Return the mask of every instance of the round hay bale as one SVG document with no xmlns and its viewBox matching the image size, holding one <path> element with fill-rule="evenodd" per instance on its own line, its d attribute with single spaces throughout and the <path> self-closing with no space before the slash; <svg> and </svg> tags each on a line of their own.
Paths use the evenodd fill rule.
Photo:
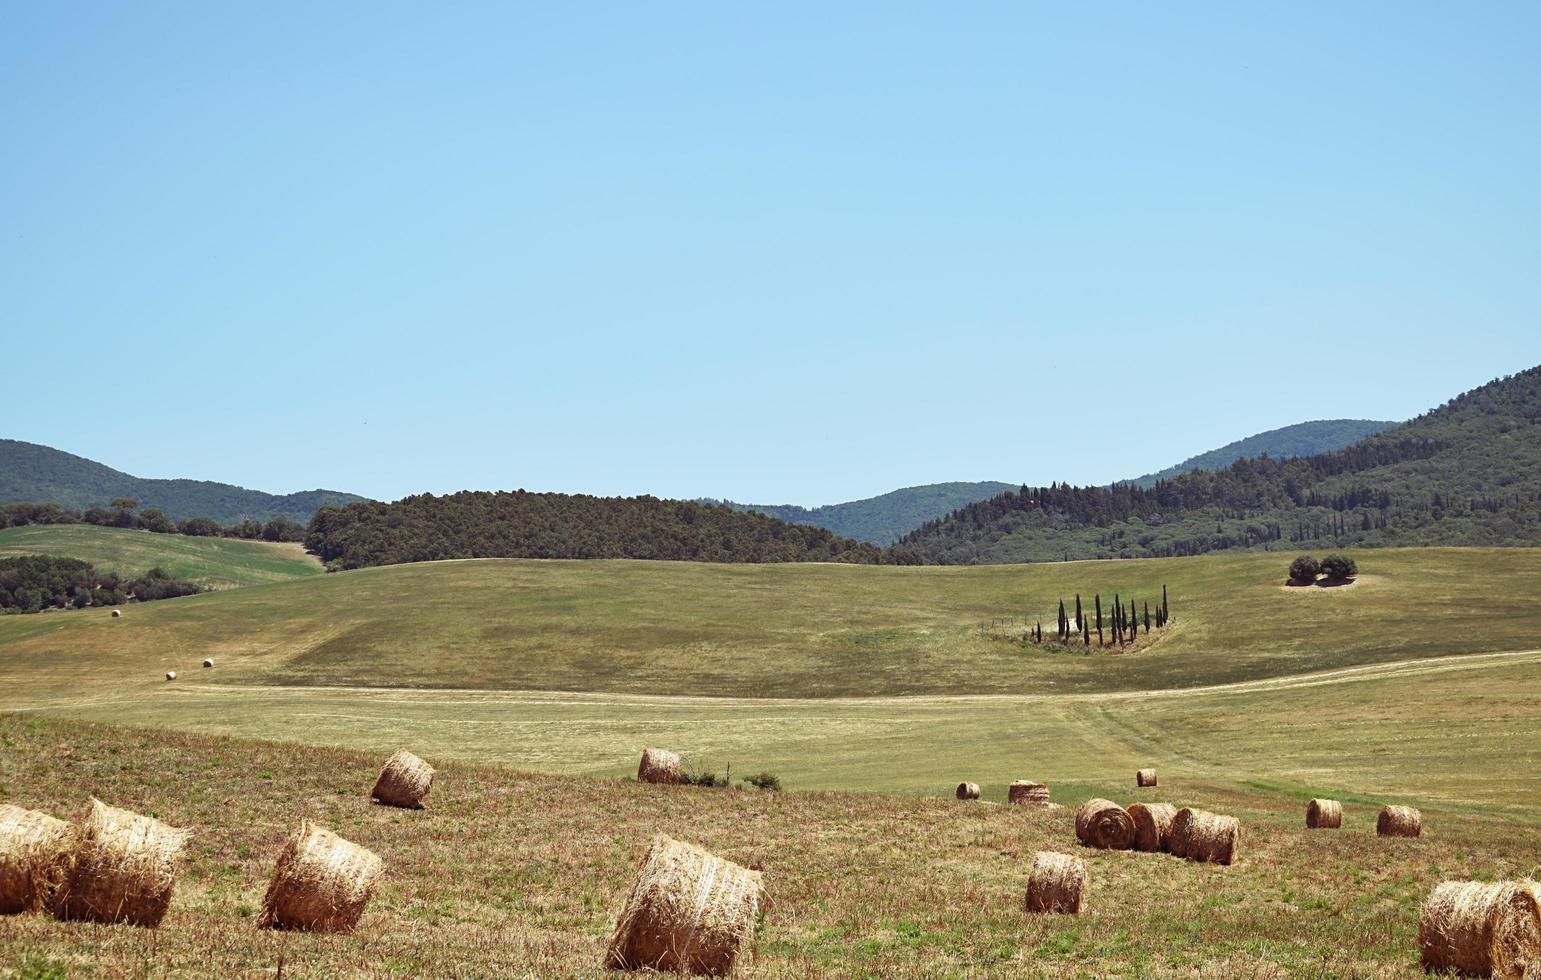
<svg viewBox="0 0 1541 980">
<path fill-rule="evenodd" d="M 214 666 L 214 662 L 212 658 L 205 658 L 202 663 L 202 668 L 211 668 Z"/>
<path fill-rule="evenodd" d="M 1195 861 L 1219 863 L 1229 865 L 1234 862 L 1241 837 L 1240 823 L 1235 817 L 1219 815 L 1195 808 L 1183 808 L 1174 815 L 1169 835 L 1169 853 Z"/>
<path fill-rule="evenodd" d="M 259 928 L 337 933 L 353 931 L 372 895 L 384 868 L 378 855 L 306 820 L 287 843 L 276 864 L 258 921 Z"/>
<path fill-rule="evenodd" d="M 1008 801 L 1012 804 L 1038 806 L 1047 806 L 1050 801 L 1050 790 L 1048 784 L 1034 782 L 1026 780 L 1015 780 L 1008 787 Z"/>
<path fill-rule="evenodd" d="M 1164 803 L 1137 803 L 1128 806 L 1127 811 L 1134 825 L 1133 850 L 1145 852 L 1161 852 L 1169 849 L 1171 828 L 1176 812 L 1175 805 Z"/>
<path fill-rule="evenodd" d="M 121 617 L 121 609 L 114 608 L 111 612 L 111 618 L 117 619 Z"/>
<path fill-rule="evenodd" d="M 1138 788 L 1157 787 L 1157 774 L 1155 769 L 1148 768 L 1137 770 L 1136 777 L 1136 784 Z"/>
<path fill-rule="evenodd" d="M 1107 849 L 1129 849 L 1134 841 L 1135 825 L 1129 813 L 1112 801 L 1099 798 L 1093 798 L 1082 803 L 1077 809 L 1075 815 L 1075 832 L 1080 842 L 1088 846 Z"/>
<path fill-rule="evenodd" d="M 1415 838 L 1421 836 L 1421 812 L 1415 808 L 1408 806 L 1386 805 L 1380 812 L 1377 819 L 1377 835 L 1382 836 L 1407 837 Z"/>
<path fill-rule="evenodd" d="M 47 814 L 8 804 L 0 804 L 0 914 L 14 914 L 35 911 L 54 912 L 68 882 L 79 834 L 72 825 Z"/>
<path fill-rule="evenodd" d="M 1031 912 L 1078 914 L 1089 883 L 1089 876 L 1084 863 L 1081 859 L 1061 853 L 1042 851 L 1035 854 L 1029 875 L 1026 896 L 1026 911 Z"/>
<path fill-rule="evenodd" d="M 151 928 L 158 926 L 169 907 L 181 868 L 183 851 L 192 831 L 170 826 L 150 817 L 109 806 L 93 798 L 90 813 L 82 828 L 66 894 L 54 913 L 61 919 L 109 923 L 122 923 Z"/>
<path fill-rule="evenodd" d="M 177 675 L 175 671 L 166 671 L 165 677 L 168 682 L 174 681 Z"/>
<path fill-rule="evenodd" d="M 434 767 L 405 749 L 401 749 L 388 760 L 370 794 L 373 799 L 384 805 L 410 809 L 422 809 L 424 800 L 430 791 L 436 771 Z"/>
<path fill-rule="evenodd" d="M 1532 976 L 1541 963 L 1541 907 L 1527 882 L 1500 882 L 1446 881 L 1438 884 L 1421 910 L 1418 935 L 1422 964 L 1426 970 L 1453 970 L 1474 976 L 1513 977 Z"/>
<path fill-rule="evenodd" d="M 638 782 L 670 785 L 679 783 L 681 774 L 681 760 L 679 754 L 661 749 L 648 747 L 643 750 L 636 778 Z"/>
<path fill-rule="evenodd" d="M 1335 829 L 1341 827 L 1342 819 L 1342 807 L 1339 801 L 1321 798 L 1314 798 L 1308 802 L 1306 810 L 1306 825 L 1308 829 Z"/>
<path fill-rule="evenodd" d="M 618 969 L 649 969 L 720 976 L 731 971 L 741 951 L 751 940 L 759 910 L 761 873 L 742 867 L 695 846 L 660 835 L 655 837 L 644 859 L 637 878 L 618 917 L 605 957 L 607 967 Z"/>
<path fill-rule="evenodd" d="M 960 800 L 976 800 L 980 798 L 980 789 L 978 784 L 970 782 L 960 782 L 956 789 L 956 798 Z"/>
</svg>

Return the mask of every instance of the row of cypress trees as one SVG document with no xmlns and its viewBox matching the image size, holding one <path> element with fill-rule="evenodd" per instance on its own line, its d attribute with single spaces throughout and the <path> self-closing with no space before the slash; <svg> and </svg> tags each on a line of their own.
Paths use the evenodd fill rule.
<svg viewBox="0 0 1541 980">
<path fill-rule="evenodd" d="M 1074 598 L 1075 617 L 1068 616 L 1064 599 L 1059 601 L 1056 635 L 1059 642 L 1066 644 L 1073 642 L 1072 637 L 1079 634 L 1084 646 L 1090 646 L 1092 633 L 1095 628 L 1098 645 L 1103 648 L 1111 642 L 1121 646 L 1136 640 L 1142 628 L 1146 633 L 1165 627 L 1170 621 L 1169 600 L 1167 586 L 1163 584 L 1161 600 L 1153 615 L 1147 600 L 1141 609 L 1133 598 L 1125 607 L 1119 594 L 1115 593 L 1106 623 L 1100 593 L 1094 596 L 1094 619 L 1089 619 L 1084 613 L 1081 597 L 1078 593 Z M 1042 644 L 1044 635 L 1040 620 L 1029 634 L 1035 643 Z"/>
</svg>

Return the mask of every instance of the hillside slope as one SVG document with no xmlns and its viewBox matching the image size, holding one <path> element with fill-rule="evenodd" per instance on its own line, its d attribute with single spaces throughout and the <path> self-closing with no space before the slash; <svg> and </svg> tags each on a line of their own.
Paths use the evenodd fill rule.
<svg viewBox="0 0 1541 980">
<path fill-rule="evenodd" d="M 133 498 L 143 507 L 160 508 L 172 521 L 205 516 L 225 525 L 248 519 L 263 521 L 282 516 L 302 524 L 308 522 L 318 508 L 361 501 L 366 498 L 336 491 L 316 490 L 277 495 L 216 482 L 181 479 L 141 479 L 94 461 L 36 444 L 0 438 L 0 502 L 55 503 L 74 510 L 105 506 L 114 498 Z"/>
<path fill-rule="evenodd" d="M 1173 478 L 1196 470 L 1213 471 L 1224 469 L 1238 460 L 1267 455 L 1277 459 L 1316 455 L 1341 449 L 1395 426 L 1396 422 L 1341 419 L 1303 422 L 1259 433 L 1187 459 L 1180 463 L 1130 481 L 1147 489 L 1161 480 Z"/>
<path fill-rule="evenodd" d="M 15 555 L 46 555 L 79 559 L 100 569 L 126 576 L 139 576 L 153 568 L 161 568 L 173 579 L 192 581 L 209 588 L 224 589 L 322 574 L 323 566 L 296 544 L 150 533 L 145 531 L 84 525 L 34 525 L 0 530 L 0 557 Z"/>
<path fill-rule="evenodd" d="M 1301 458 L 1240 460 L 1221 472 L 1184 475 L 1146 489 L 1124 484 L 1103 488 L 1062 485 L 1030 488 L 967 506 L 910 534 L 901 542 L 932 562 L 958 564 L 1198 554 L 1220 549 L 1315 550 L 1402 545 L 1541 545 L 1541 368 L 1533 368 L 1470 391 L 1413 420 L 1336 452 Z"/>
<path fill-rule="evenodd" d="M 905 534 L 929 521 L 943 516 L 968 503 L 986 499 L 1015 488 L 1014 484 L 986 481 L 938 483 L 901 489 L 870 498 L 810 508 L 794 505 L 741 504 L 733 501 L 704 501 L 723 504 L 736 510 L 756 512 L 795 524 L 823 527 L 840 536 L 880 545 L 892 544 Z"/>
</svg>

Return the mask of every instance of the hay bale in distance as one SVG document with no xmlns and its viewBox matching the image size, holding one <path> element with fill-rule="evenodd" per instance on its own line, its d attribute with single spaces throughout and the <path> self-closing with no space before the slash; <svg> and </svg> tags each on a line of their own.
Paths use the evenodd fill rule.
<svg viewBox="0 0 1541 980">
<path fill-rule="evenodd" d="M 1382 836 L 1409 837 L 1415 838 L 1421 836 L 1421 812 L 1415 808 L 1408 806 L 1386 805 L 1380 812 L 1377 819 L 1377 835 Z"/>
<path fill-rule="evenodd" d="M 372 895 L 384 868 L 378 855 L 306 820 L 286 845 L 277 861 L 257 924 L 261 928 L 337 933 L 353 931 Z"/>
<path fill-rule="evenodd" d="M 695 846 L 660 835 L 655 837 L 644 859 L 637 878 L 618 917 L 605 957 L 607 967 L 618 969 L 650 969 L 719 976 L 729 973 L 751 938 L 758 914 L 761 885 L 760 872 L 747 869 Z"/>
<path fill-rule="evenodd" d="M 1138 788 L 1156 787 L 1158 783 L 1156 770 L 1151 768 L 1137 770 L 1136 777 L 1136 784 Z"/>
<path fill-rule="evenodd" d="M 978 784 L 970 782 L 960 782 L 956 789 L 956 798 L 960 800 L 976 800 L 980 798 L 980 789 Z"/>
<path fill-rule="evenodd" d="M 1321 798 L 1315 798 L 1309 801 L 1306 810 L 1306 825 L 1308 829 L 1335 829 L 1341 827 L 1342 819 L 1342 807 L 1339 801 Z"/>
<path fill-rule="evenodd" d="M 1233 863 L 1240 843 L 1241 833 L 1239 821 L 1235 817 L 1219 815 L 1195 808 L 1183 808 L 1174 815 L 1169 836 L 1169 853 L 1191 860 L 1229 865 Z"/>
<path fill-rule="evenodd" d="M 1444 881 L 1436 887 L 1420 912 L 1418 939 L 1422 963 L 1426 970 L 1452 970 L 1475 976 L 1511 977 L 1532 976 L 1541 963 L 1541 909 L 1529 882 L 1502 882 Z"/>
<path fill-rule="evenodd" d="M 1047 806 L 1050 802 L 1050 789 L 1048 784 L 1034 782 L 1026 780 L 1015 780 L 1008 787 L 1008 799 L 1011 804 L 1038 806 Z"/>
<path fill-rule="evenodd" d="M 1134 825 L 1133 850 L 1145 852 L 1160 852 L 1169 850 L 1171 826 L 1177 811 L 1175 805 L 1164 803 L 1137 803 L 1130 804 L 1127 811 Z"/>
<path fill-rule="evenodd" d="M 117 619 L 121 617 L 121 609 L 114 608 L 111 612 L 111 618 Z"/>
<path fill-rule="evenodd" d="M 408 809 L 422 809 L 424 800 L 430 791 L 436 771 L 433 766 L 405 749 L 400 749 L 388 760 L 369 795 L 381 804 Z"/>
<path fill-rule="evenodd" d="M 150 817 L 109 806 L 93 798 L 90 813 L 82 828 L 66 894 L 55 911 L 58 918 L 111 924 L 122 923 L 152 928 L 158 926 L 169 907 L 181 868 L 183 851 L 192 831 L 170 826 Z"/>
<path fill-rule="evenodd" d="M 214 662 L 212 658 L 205 658 L 202 663 L 202 668 L 211 668 L 214 666 Z"/>
<path fill-rule="evenodd" d="M 636 778 L 638 782 L 670 785 L 679 783 L 681 775 L 681 759 L 677 753 L 653 747 L 645 747 L 642 754 Z"/>
<path fill-rule="evenodd" d="M 1134 841 L 1135 825 L 1129 813 L 1112 801 L 1100 798 L 1094 798 L 1086 801 L 1077 808 L 1075 816 L 1075 831 L 1080 842 L 1088 846 L 1107 849 L 1129 849 Z"/>
<path fill-rule="evenodd" d="M 15 914 L 33 911 L 53 912 L 68 882 L 79 835 L 73 825 L 44 813 L 9 804 L 0 804 L 0 914 Z"/>
<path fill-rule="evenodd" d="M 175 671 L 167 671 L 165 677 L 168 682 L 174 681 L 177 675 Z"/>
<path fill-rule="evenodd" d="M 1078 914 L 1090 880 L 1084 862 L 1073 856 L 1054 852 L 1040 851 L 1035 854 L 1029 875 L 1026 896 L 1026 911 L 1031 912 Z"/>
</svg>

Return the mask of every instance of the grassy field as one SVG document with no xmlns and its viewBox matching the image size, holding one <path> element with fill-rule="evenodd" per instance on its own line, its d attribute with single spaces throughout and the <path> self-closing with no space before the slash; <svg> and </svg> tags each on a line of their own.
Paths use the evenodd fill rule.
<svg viewBox="0 0 1541 980">
<path fill-rule="evenodd" d="M 1049 779 L 1061 800 L 1152 763 L 1175 777 L 1295 794 L 1391 795 L 1467 812 L 1515 813 L 1541 802 L 1534 749 L 1541 710 L 1525 693 L 1541 685 L 1541 602 L 1528 597 L 1537 551 L 1382 551 L 1362 556 L 1367 575 L 1349 589 L 1284 589 L 1277 556 L 1218 556 L 1193 559 L 999 568 L 752 567 L 630 562 L 457 562 L 375 569 L 145 605 L 114 622 L 98 611 L 0 619 L 0 709 L 385 751 L 407 744 L 435 758 L 482 760 L 547 771 L 613 776 L 630 771 L 643 743 L 685 750 L 701 768 L 776 771 L 789 787 L 936 795 L 967 778 L 997 791 L 1013 778 Z M 1167 634 L 1135 655 L 1055 651 L 980 637 L 978 621 L 1025 609 L 1051 616 L 1059 595 L 1083 586 L 1155 595 L 1168 583 L 1176 621 Z"/>
<path fill-rule="evenodd" d="M 157 566 L 176 579 L 189 580 L 220 590 L 323 574 L 322 566 L 298 544 L 186 536 L 86 525 L 36 525 L 0 530 L 0 557 L 19 555 L 47 555 L 80 559 L 114 573 L 137 576 Z"/>
<path fill-rule="evenodd" d="M 1426 549 L 1366 553 L 1364 577 L 1352 587 L 1292 589 L 1281 585 L 1288 556 L 1259 555 L 997 567 L 919 568 L 830 565 L 717 565 L 683 562 L 482 560 L 376 568 L 143 606 L 120 623 L 93 612 L 54 616 L 47 629 L 0 620 L 0 650 L 11 658 L 76 659 L 84 650 L 112 674 L 112 688 L 154 678 L 177 657 L 213 655 L 224 663 L 220 683 L 562 691 L 779 698 L 1130 691 L 1226 683 L 1361 664 L 1531 648 L 1541 636 L 1541 603 L 1530 589 L 1541 568 L 1541 551 L 1530 549 Z M 1168 585 L 1174 622 L 1165 635 L 1137 654 L 1037 648 L 982 636 L 978 624 L 1010 613 L 1052 620 L 1058 599 L 1099 592 L 1156 600 Z"/>
<path fill-rule="evenodd" d="M 522 773 L 490 766 L 444 763 L 426 811 L 410 812 L 374 807 L 365 799 L 382 755 L 202 737 L 0 716 L 0 799 L 68 816 L 80 815 L 89 794 L 195 829 L 188 869 L 160 930 L 57 923 L 39 916 L 0 917 L 0 959 L 19 976 L 258 976 L 393 976 L 598 976 L 603 942 L 651 834 L 665 832 L 764 870 L 768 899 L 746 972 L 763 977 L 860 976 L 1418 977 L 1416 907 L 1441 878 L 1508 878 L 1535 873 L 1541 829 L 1526 823 L 1428 807 L 1421 840 L 1380 840 L 1373 835 L 1374 808 L 1349 802 L 1342 831 L 1304 831 L 1303 799 L 1272 789 L 1174 779 L 1139 798 L 1201 803 L 1239 816 L 1245 829 L 1240 861 L 1231 867 L 1196 865 L 1163 855 L 1091 851 L 1075 845 L 1070 809 L 1046 813 L 996 805 L 854 794 L 734 792 Z M 335 937 L 259 932 L 253 924 L 275 856 L 300 817 L 311 818 L 382 854 L 388 872 L 356 935 Z M 1021 910 L 1028 863 L 1039 848 L 1073 852 L 1088 862 L 1092 888 L 1081 916 L 1029 916 Z M 1136 794 L 1126 774 L 1083 788 L 1128 803 Z"/>
</svg>

